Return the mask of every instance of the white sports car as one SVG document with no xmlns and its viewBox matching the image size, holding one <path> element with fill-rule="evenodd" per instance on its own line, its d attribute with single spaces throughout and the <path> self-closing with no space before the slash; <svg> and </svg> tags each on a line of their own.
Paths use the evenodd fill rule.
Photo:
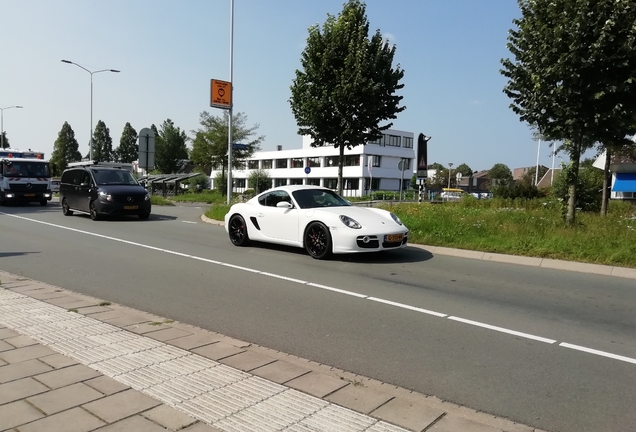
<svg viewBox="0 0 636 432">
<path fill-rule="evenodd" d="M 317 259 L 327 258 L 331 254 L 339 254 L 391 250 L 405 247 L 408 239 L 408 230 L 396 215 L 388 211 L 376 208 L 352 206 L 349 202 L 330 189 L 316 186 L 300 185 L 275 187 L 264 192 L 243 203 L 233 204 L 225 217 L 225 226 L 232 243 L 237 246 L 247 245 L 250 240 L 288 245 L 305 248 L 309 255 Z"/>
</svg>

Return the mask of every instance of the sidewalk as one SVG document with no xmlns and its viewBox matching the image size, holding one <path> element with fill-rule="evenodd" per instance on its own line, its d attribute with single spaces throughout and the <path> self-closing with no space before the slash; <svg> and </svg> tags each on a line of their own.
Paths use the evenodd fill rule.
<svg viewBox="0 0 636 432">
<path fill-rule="evenodd" d="M 35 432 L 133 431 L 138 432 L 173 431 L 196 432 L 243 431 L 282 431 L 305 432 L 331 431 L 372 432 L 530 432 L 539 430 L 307 360 L 230 338 L 220 334 L 173 321 L 0 271 L 0 431 Z"/>
</svg>

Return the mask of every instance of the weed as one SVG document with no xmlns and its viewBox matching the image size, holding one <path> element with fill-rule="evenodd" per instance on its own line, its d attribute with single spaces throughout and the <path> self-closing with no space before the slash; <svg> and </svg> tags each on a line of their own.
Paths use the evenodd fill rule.
<svg viewBox="0 0 636 432">
<path fill-rule="evenodd" d="M 111 302 L 105 301 L 103 301 L 99 303 L 99 306 L 107 306 L 111 305 Z"/>
</svg>

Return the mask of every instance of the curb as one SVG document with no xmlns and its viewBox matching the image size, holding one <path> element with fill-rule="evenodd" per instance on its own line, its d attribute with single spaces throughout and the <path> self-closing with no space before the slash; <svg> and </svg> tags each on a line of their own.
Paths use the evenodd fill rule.
<svg viewBox="0 0 636 432">
<path fill-rule="evenodd" d="M 480 260 L 529 266 L 549 269 L 571 271 L 575 272 L 617 277 L 636 279 L 636 269 L 630 268 L 577 262 L 545 258 L 531 257 L 485 252 L 417 244 L 409 243 L 410 246 L 423 249 L 433 254 Z M 223 227 L 225 222 L 211 219 L 201 214 L 201 220 L 206 223 Z"/>
</svg>

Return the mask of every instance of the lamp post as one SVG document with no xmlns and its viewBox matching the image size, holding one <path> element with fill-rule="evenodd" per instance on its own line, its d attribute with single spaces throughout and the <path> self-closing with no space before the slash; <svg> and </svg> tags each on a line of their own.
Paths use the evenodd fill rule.
<svg viewBox="0 0 636 432">
<path fill-rule="evenodd" d="M 449 163 L 449 173 L 448 188 L 452 187 L 451 186 L 451 175 L 453 163 Z"/>
<path fill-rule="evenodd" d="M 3 113 L 5 109 L 18 108 L 23 108 L 23 106 L 8 106 L 10 107 L 0 108 L 0 149 L 4 149 L 4 136 L 3 117 Z"/>
<path fill-rule="evenodd" d="M 89 152 L 89 159 L 92 160 L 93 144 L 93 74 L 104 72 L 110 72 L 119 73 L 119 70 L 111 69 L 104 69 L 95 71 L 91 71 L 84 67 L 78 64 L 68 60 L 61 60 L 62 62 L 75 65 L 89 73 L 91 77 L 91 94 L 90 117 L 90 129 Z"/>
</svg>

